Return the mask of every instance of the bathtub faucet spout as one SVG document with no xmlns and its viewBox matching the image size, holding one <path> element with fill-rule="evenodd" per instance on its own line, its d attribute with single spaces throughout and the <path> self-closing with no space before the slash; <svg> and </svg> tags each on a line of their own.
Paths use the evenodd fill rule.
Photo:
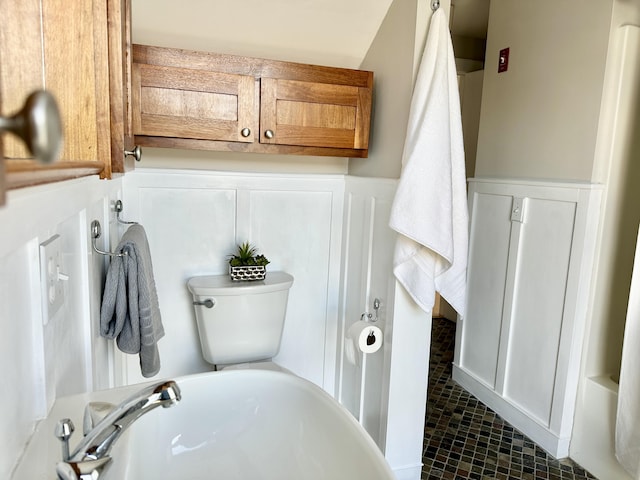
<svg viewBox="0 0 640 480">
<path fill-rule="evenodd" d="M 145 387 L 127 399 L 117 406 L 108 406 L 108 413 L 93 426 L 93 422 L 95 414 L 91 403 L 85 409 L 85 436 L 73 452 L 69 455 L 68 440 L 73 430 L 73 424 L 67 419 L 61 421 L 56 429 L 56 434 L 63 442 L 63 461 L 58 463 L 56 470 L 59 480 L 80 480 L 86 478 L 97 479 L 100 474 L 111 462 L 109 454 L 113 445 L 128 427 L 143 415 L 159 406 L 167 408 L 181 400 L 181 392 L 176 382 L 170 380 Z M 100 408 L 105 411 L 105 404 L 100 404 Z"/>
</svg>

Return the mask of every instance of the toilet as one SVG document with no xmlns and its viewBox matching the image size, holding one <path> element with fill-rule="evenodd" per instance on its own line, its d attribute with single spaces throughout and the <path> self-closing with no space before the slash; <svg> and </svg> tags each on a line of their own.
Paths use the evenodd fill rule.
<svg viewBox="0 0 640 480">
<path fill-rule="evenodd" d="M 212 275 L 191 277 L 186 283 L 192 295 L 203 358 L 217 369 L 226 368 L 257 368 L 277 370 L 284 370 L 271 361 L 277 354 L 280 348 L 289 291 L 294 279 L 291 275 L 284 272 L 268 272 L 264 280 L 256 281 L 234 281 L 227 275 Z"/>
</svg>

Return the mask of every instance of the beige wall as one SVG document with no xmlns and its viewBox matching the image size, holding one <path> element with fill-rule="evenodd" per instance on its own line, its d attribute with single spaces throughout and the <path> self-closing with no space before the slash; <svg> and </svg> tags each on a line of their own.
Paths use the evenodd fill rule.
<svg viewBox="0 0 640 480">
<path fill-rule="evenodd" d="M 369 157 L 365 159 L 351 159 L 349 166 L 349 173 L 354 175 L 399 178 L 400 174 L 402 152 L 413 84 L 414 54 L 414 46 L 416 39 L 416 14 L 417 0 L 396 0 L 392 4 L 362 64 L 363 69 L 374 71 L 374 98 Z"/>
<path fill-rule="evenodd" d="M 603 210 L 600 257 L 595 283 L 595 291 L 592 310 L 591 330 L 586 352 L 585 375 L 589 376 L 619 373 L 624 328 L 640 213 L 640 137 L 640 64 L 637 60 L 640 52 L 636 33 L 621 25 L 640 25 L 640 3 L 618 0 L 615 4 L 612 21 L 610 50 L 597 149 L 594 177 L 608 186 Z"/>
<path fill-rule="evenodd" d="M 369 157 L 365 159 L 350 159 L 349 164 L 349 174 L 368 177 L 399 178 L 401 170 L 401 163 L 413 86 L 420 64 L 432 13 L 430 0 L 394 0 L 362 63 L 361 68 L 374 71 L 374 102 Z M 450 0 L 440 1 L 441 6 L 448 14 L 450 7 Z"/>
<path fill-rule="evenodd" d="M 609 32 L 612 0 L 589 2 L 577 0 L 542 0 L 534 2 L 526 0 L 492 0 L 491 4 L 476 169 L 476 176 L 518 177 L 590 181 L 592 177 L 594 154 Z M 497 74 L 499 50 L 510 47 L 509 68 L 507 72 Z"/>
</svg>

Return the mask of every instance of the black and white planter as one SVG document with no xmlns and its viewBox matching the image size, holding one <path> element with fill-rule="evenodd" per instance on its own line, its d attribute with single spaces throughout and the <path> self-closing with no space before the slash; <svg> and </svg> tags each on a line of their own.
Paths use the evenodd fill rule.
<svg viewBox="0 0 640 480">
<path fill-rule="evenodd" d="M 234 266 L 229 265 L 229 275 L 233 281 L 251 281 L 264 280 L 266 276 L 266 266 Z"/>
</svg>

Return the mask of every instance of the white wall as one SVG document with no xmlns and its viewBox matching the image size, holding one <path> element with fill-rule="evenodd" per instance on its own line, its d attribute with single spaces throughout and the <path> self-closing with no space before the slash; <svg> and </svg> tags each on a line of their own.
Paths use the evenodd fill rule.
<svg viewBox="0 0 640 480">
<path fill-rule="evenodd" d="M 584 359 L 576 414 L 574 439 L 571 446 L 571 456 L 577 460 L 600 478 L 624 479 L 629 478 L 614 458 L 614 433 L 617 397 L 617 384 L 612 380 L 619 376 L 621 352 L 637 232 L 640 216 L 637 206 L 640 201 L 640 193 L 637 187 L 640 177 L 640 147 L 637 132 L 640 125 L 640 70 L 637 60 L 640 49 L 640 4 L 620 1 L 615 3 L 612 21 L 611 37 L 603 106 L 594 175 L 603 178 L 608 186 L 601 222 L 600 256 L 594 280 L 595 290 L 589 306 L 591 315 L 587 339 L 584 346 Z"/>
<path fill-rule="evenodd" d="M 202 171 L 140 169 L 124 177 L 124 205 L 123 218 L 140 222 L 147 229 L 163 321 L 166 336 L 158 342 L 162 366 L 158 377 L 170 377 L 211 370 L 202 357 L 192 301 L 185 283 L 190 276 L 228 273 L 227 255 L 233 252 L 237 244 L 249 241 L 271 260 L 268 270 L 284 270 L 295 277 L 290 293 L 281 349 L 275 360 L 286 368 L 334 393 L 334 383 L 337 317 L 344 181 L 344 176 L 324 175 L 247 174 Z M 135 356 L 126 356 L 126 383 L 142 382 L 138 360 Z"/>
<path fill-rule="evenodd" d="M 394 320 L 392 307 L 395 295 L 389 284 L 392 268 L 392 256 L 395 234 L 388 226 L 391 205 L 397 184 L 397 180 L 347 177 L 346 182 L 340 298 L 340 313 L 338 326 L 337 375 L 336 397 L 363 425 L 384 452 L 385 426 L 380 411 L 386 411 L 389 377 L 388 365 L 391 352 L 391 326 Z M 383 348 L 372 354 L 357 353 L 355 363 L 345 355 L 345 343 L 349 328 L 360 320 L 364 312 L 372 315 L 372 323 L 384 332 Z M 375 312 L 374 303 L 376 297 L 380 302 L 380 308 Z"/>
<path fill-rule="evenodd" d="M 8 478 L 37 422 L 46 416 L 56 397 L 110 386 L 110 373 L 107 361 L 108 347 L 95 333 L 97 305 L 95 301 L 101 296 L 104 257 L 91 254 L 89 224 L 92 219 L 108 220 L 108 205 L 119 193 L 120 181 L 105 182 L 91 177 L 44 186 L 9 192 L 6 205 L 0 209 L 0 220 L 4 227 L 0 242 L 0 318 L 0 363 L 3 367 L 3 393 L 0 403 L 3 413 L 0 423 L 0 478 Z M 41 299 L 48 292 L 41 287 L 39 244 L 58 234 L 63 262 L 62 271 L 70 277 L 64 284 L 65 301 L 60 311 L 44 325 Z"/>
</svg>

